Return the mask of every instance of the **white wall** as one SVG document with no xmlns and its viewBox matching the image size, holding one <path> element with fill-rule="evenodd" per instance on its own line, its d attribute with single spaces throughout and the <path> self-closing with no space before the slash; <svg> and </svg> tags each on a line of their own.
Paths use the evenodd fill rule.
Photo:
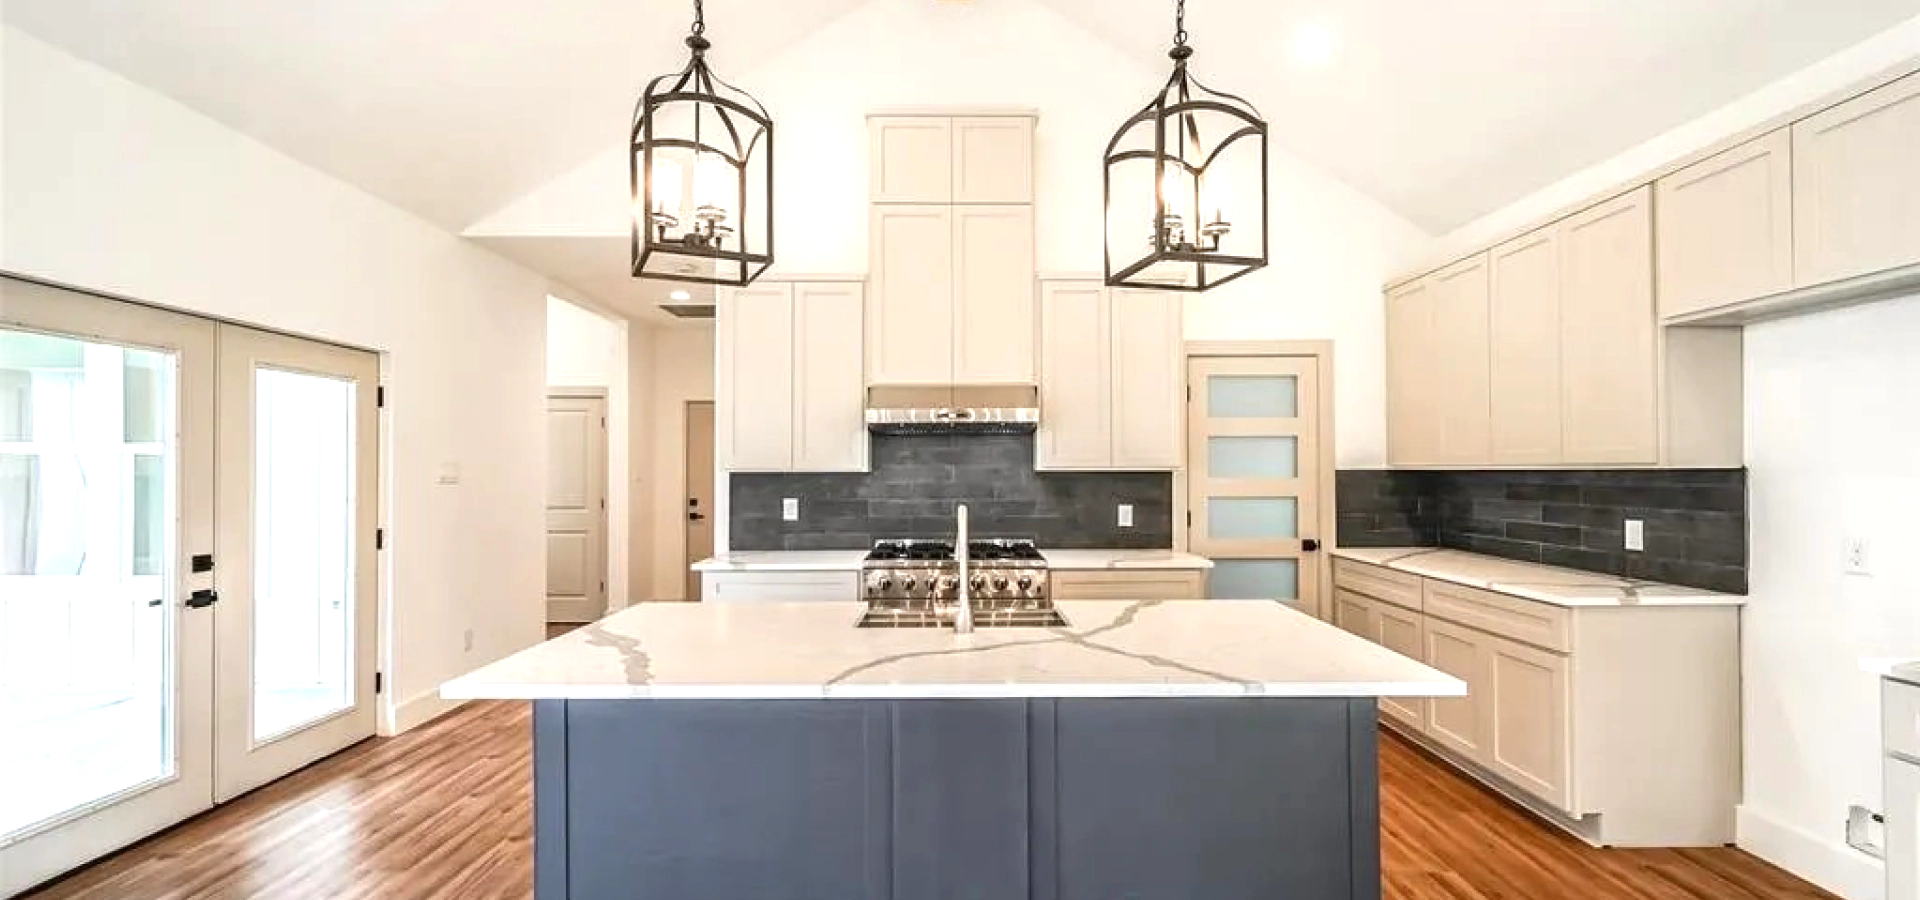
<svg viewBox="0 0 1920 900">
<path fill-rule="evenodd" d="M 725 77 L 756 95 L 776 117 L 777 270 L 798 274 L 867 271 L 867 112 L 890 106 L 992 106 L 1037 108 L 1037 263 L 1043 272 L 1098 272 L 1103 262 L 1102 154 L 1118 123 L 1147 102 L 1169 74 L 1161 59 L 1133 59 L 1033 0 L 948 5 L 920 0 L 876 0 L 822 27 L 757 67 L 736 69 L 720 44 L 713 59 Z M 1336 339 L 1338 465 L 1360 466 L 1384 464 L 1384 329 L 1380 287 L 1390 273 L 1424 249 L 1428 236 L 1363 195 L 1284 153 L 1287 123 L 1275 121 L 1272 167 L 1272 264 L 1268 269 L 1191 302 L 1187 329 L 1192 339 Z M 626 157 L 617 148 L 474 226 L 489 233 L 622 233 L 626 228 Z M 902 34 L 939 35 L 936 41 L 900 40 Z"/>
<path fill-rule="evenodd" d="M 650 511 L 644 528 L 649 537 L 646 549 L 648 581 L 636 577 L 635 600 L 685 599 L 687 570 L 685 529 L 686 471 L 686 450 L 685 406 L 690 401 L 713 401 L 715 394 L 714 329 L 711 323 L 684 323 L 654 329 L 649 357 L 650 403 L 651 460 Z"/>
<path fill-rule="evenodd" d="M 9 28 L 5 30 L 4 267 L 13 271 L 381 351 L 391 404 L 386 422 L 382 517 L 391 537 L 384 593 L 389 638 L 381 663 L 390 683 L 383 723 L 405 727 L 443 708 L 434 697 L 439 682 L 541 639 L 545 280 L 266 147 L 157 94 Z M 458 465 L 460 484 L 435 484 L 442 464 Z"/>
<path fill-rule="evenodd" d="M 1849 803 L 1881 809 L 1879 706 L 1876 680 L 1858 669 L 1861 657 L 1920 656 L 1920 559 L 1910 549 L 1920 545 L 1920 455 L 1920 407 L 1911 402 L 1920 390 L 1920 295 L 1896 301 L 1749 327 L 1746 336 L 1746 425 L 1751 498 L 1752 584 L 1744 628 L 1745 794 L 1741 817 L 1741 843 L 1852 899 L 1880 897 L 1880 867 L 1844 846 L 1841 825 Z M 1844 574 L 1841 549 L 1847 535 L 1870 540 L 1871 578 Z"/>
<path fill-rule="evenodd" d="M 1858 670 L 1862 656 L 1920 656 L 1919 572 L 1906 551 L 1920 537 L 1911 513 L 1920 492 L 1920 417 L 1907 400 L 1920 386 L 1920 362 L 1910 349 L 1920 342 L 1920 298 L 1750 327 L 1746 336 L 1746 452 L 1749 471 L 1751 596 L 1743 614 L 1744 800 L 1739 817 L 1739 845 L 1851 900 L 1877 900 L 1882 894 L 1880 864 L 1844 845 L 1842 826 L 1850 803 L 1880 808 L 1878 700 L 1872 679 Z M 1421 260 L 1437 265 L 1705 147 L 1896 68 L 1920 65 L 1920 18 L 1916 18 L 1442 237 Z M 1842 540 L 1848 533 L 1868 537 L 1877 549 L 1874 578 L 1845 577 L 1840 564 Z"/>
<path fill-rule="evenodd" d="M 546 383 L 555 388 L 576 387 L 605 389 L 607 406 L 607 580 L 608 612 L 623 608 L 629 603 L 632 454 L 628 333 L 630 324 L 623 318 L 601 314 L 584 306 L 550 295 L 547 302 Z"/>
</svg>

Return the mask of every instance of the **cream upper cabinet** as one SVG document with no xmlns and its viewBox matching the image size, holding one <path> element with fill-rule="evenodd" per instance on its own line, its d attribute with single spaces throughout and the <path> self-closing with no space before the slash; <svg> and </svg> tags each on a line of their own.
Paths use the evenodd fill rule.
<svg viewBox="0 0 1920 900">
<path fill-rule="evenodd" d="M 870 200 L 875 203 L 1032 204 L 1034 193 L 1034 116 L 1025 114 L 950 117 L 937 115 L 880 115 L 869 117 L 870 153 Z"/>
<path fill-rule="evenodd" d="M 1794 232 L 1794 271 L 1799 284 L 1815 284 L 1920 262 L 1920 126 L 1920 73 L 1889 84 L 1800 121 L 1793 126 Z"/>
<path fill-rule="evenodd" d="M 1035 374 L 1034 237 L 1033 209 L 1027 205 L 971 205 L 952 207 L 952 285 L 953 381 L 960 383 L 1032 383 Z"/>
<path fill-rule="evenodd" d="M 1561 226 L 1563 273 L 1561 300 L 1562 418 L 1564 462 L 1579 464 L 1650 464 L 1658 462 L 1656 371 L 1656 328 L 1653 297 L 1651 190 L 1644 187 L 1569 217 Z"/>
<path fill-rule="evenodd" d="M 796 283 L 793 287 L 793 383 L 794 405 L 792 470 L 806 472 L 864 471 L 869 468 L 869 437 L 865 421 L 864 355 L 861 350 L 865 301 L 862 283 L 850 281 Z"/>
<path fill-rule="evenodd" d="M 1488 257 L 1491 274 L 1490 330 L 1491 356 L 1491 461 L 1497 464 L 1553 464 L 1562 461 L 1561 429 L 1562 415 L 1560 387 L 1561 366 L 1559 229 L 1549 226 L 1493 249 Z"/>
<path fill-rule="evenodd" d="M 1185 388 L 1183 301 L 1178 292 L 1113 290 L 1109 306 L 1111 337 L 1110 365 L 1112 384 L 1112 466 L 1122 470 L 1159 470 L 1181 467 L 1185 440 L 1184 416 Z"/>
<path fill-rule="evenodd" d="M 786 471 L 792 466 L 794 395 L 794 346 L 793 287 L 787 284 L 762 283 L 744 288 L 724 290 L 719 294 L 716 312 L 716 452 L 720 466 L 727 471 Z"/>
<path fill-rule="evenodd" d="M 954 375 L 954 273 L 953 208 L 947 205 L 872 205 L 871 210 L 870 295 L 867 345 L 870 382 L 882 384 L 950 384 Z"/>
<path fill-rule="evenodd" d="M 716 448 L 719 465 L 726 471 L 811 472 L 866 471 L 868 462 L 861 341 L 864 300 L 861 283 L 852 280 L 761 284 L 722 291 L 716 313 Z"/>
<path fill-rule="evenodd" d="M 1434 329 L 1434 292 L 1430 279 L 1422 279 L 1391 290 L 1386 294 L 1388 437 L 1390 462 L 1402 465 L 1434 463 L 1440 456 L 1438 396 L 1435 379 L 1431 378 L 1431 357 L 1436 351 Z"/>
<path fill-rule="evenodd" d="M 1041 287 L 1040 380 L 1042 413 L 1036 448 L 1036 466 L 1041 469 L 1171 470 L 1181 466 L 1183 455 L 1184 379 L 1182 301 L 1174 292 L 1111 290 L 1093 281 L 1048 281 Z"/>
<path fill-rule="evenodd" d="M 951 202 L 965 204 L 1031 204 L 1034 198 L 1033 118 L 1024 116 L 984 116 L 980 117 L 958 117 L 951 120 Z"/>
<path fill-rule="evenodd" d="M 1099 469 L 1112 463 L 1111 353 L 1109 308 L 1106 288 L 1097 282 L 1044 282 L 1041 288 L 1041 345 L 1040 398 L 1042 414 L 1036 442 L 1036 467 L 1042 469 Z"/>
<path fill-rule="evenodd" d="M 937 116 L 875 116 L 869 118 L 870 154 L 870 200 L 875 203 L 945 204 L 953 201 L 953 154 L 955 135 L 952 118 Z"/>
<path fill-rule="evenodd" d="M 1783 128 L 1677 171 L 1655 183 L 1659 315 L 1673 317 L 1785 291 L 1794 287 L 1794 179 L 1791 129 Z"/>
<path fill-rule="evenodd" d="M 1427 375 L 1439 384 L 1438 408 L 1440 443 L 1436 461 L 1449 464 L 1478 464 L 1490 456 L 1490 406 L 1489 281 L 1486 255 L 1481 254 L 1438 272 L 1433 278 L 1434 295 L 1432 333 L 1435 346 L 1429 357 L 1431 368 Z"/>
</svg>

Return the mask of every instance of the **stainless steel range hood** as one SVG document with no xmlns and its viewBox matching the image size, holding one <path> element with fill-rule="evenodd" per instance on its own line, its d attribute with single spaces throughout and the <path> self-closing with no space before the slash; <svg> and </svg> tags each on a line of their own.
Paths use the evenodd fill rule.
<svg viewBox="0 0 1920 900">
<path fill-rule="evenodd" d="M 1019 434 L 1035 432 L 1039 419 L 1037 387 L 1029 384 L 1010 385 L 975 385 L 937 386 L 915 385 L 877 385 L 868 388 L 866 419 L 870 431 L 881 434 Z"/>
</svg>

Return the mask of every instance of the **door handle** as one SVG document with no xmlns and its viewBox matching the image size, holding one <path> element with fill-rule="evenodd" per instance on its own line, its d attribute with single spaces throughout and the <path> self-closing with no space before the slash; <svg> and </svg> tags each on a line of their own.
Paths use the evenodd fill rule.
<svg viewBox="0 0 1920 900">
<path fill-rule="evenodd" d="M 1321 545 L 1317 539 L 1307 538 L 1302 541 L 1302 550 L 1305 552 L 1315 552 L 1319 550 Z"/>
<path fill-rule="evenodd" d="M 697 512 L 689 512 L 687 515 L 689 521 L 702 521 L 706 519 L 706 517 L 703 513 Z"/>
<path fill-rule="evenodd" d="M 209 607 L 217 603 L 219 599 L 217 592 L 210 589 L 194 590 L 185 602 L 186 608 L 199 609 Z"/>
</svg>

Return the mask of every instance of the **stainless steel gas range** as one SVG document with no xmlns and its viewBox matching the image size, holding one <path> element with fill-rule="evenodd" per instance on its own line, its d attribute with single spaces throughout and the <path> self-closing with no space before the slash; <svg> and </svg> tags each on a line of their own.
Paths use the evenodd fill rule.
<svg viewBox="0 0 1920 900">
<path fill-rule="evenodd" d="M 919 626 L 937 624 L 942 615 L 951 618 L 962 595 L 962 577 L 966 577 L 965 592 L 978 625 L 1062 625 L 1050 599 L 1047 563 L 1030 540 L 988 539 L 967 541 L 964 575 L 960 555 L 954 542 L 927 540 L 887 540 L 877 542 L 863 561 L 863 593 L 869 607 L 863 626 Z"/>
</svg>

